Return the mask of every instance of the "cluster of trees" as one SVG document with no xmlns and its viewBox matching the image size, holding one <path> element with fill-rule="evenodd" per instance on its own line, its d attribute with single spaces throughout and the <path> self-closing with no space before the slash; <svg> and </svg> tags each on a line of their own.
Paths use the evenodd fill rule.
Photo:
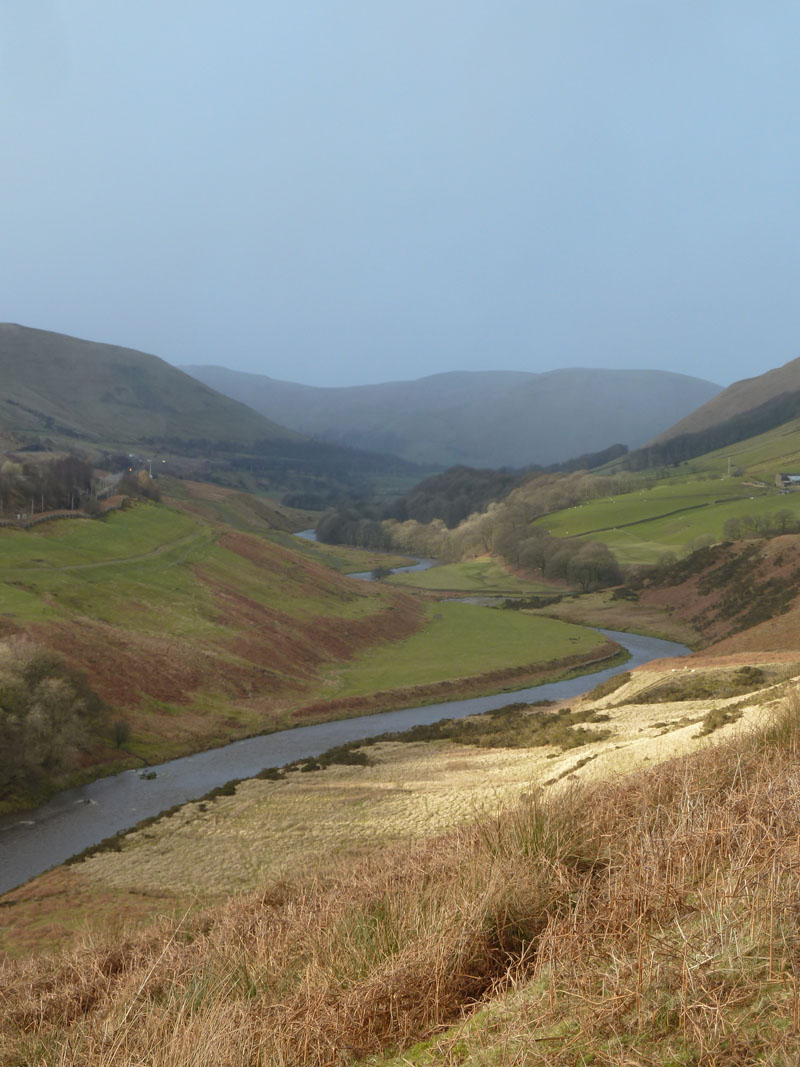
<svg viewBox="0 0 800 1067">
<path fill-rule="evenodd" d="M 250 443 L 198 438 L 152 437 L 143 441 L 149 448 L 206 460 L 204 476 L 210 480 L 230 484 L 231 474 L 240 476 L 240 484 L 249 488 L 257 487 L 273 493 L 281 491 L 283 504 L 314 510 L 323 510 L 344 501 L 347 505 L 370 495 L 374 479 L 398 476 L 422 478 L 430 469 L 395 456 L 367 452 L 341 445 L 301 439 L 264 439 Z"/>
<path fill-rule="evenodd" d="M 82 510 L 90 514 L 98 513 L 100 509 L 94 493 L 95 471 L 93 464 L 80 455 L 71 453 L 54 457 L 39 457 L 30 460 L 15 453 L 0 458 L 0 518 L 22 514 L 34 514 L 52 510 Z M 144 472 L 130 471 L 131 458 L 126 454 L 105 454 L 99 461 L 103 469 L 116 473 L 126 471 L 115 490 L 129 497 L 159 500 L 160 495 L 157 483 Z"/>
<path fill-rule="evenodd" d="M 623 580 L 621 568 L 610 549 L 602 542 L 555 538 L 541 528 L 534 527 L 526 538 L 518 539 L 515 531 L 508 529 L 501 531 L 494 544 L 495 551 L 510 564 L 528 571 L 537 571 L 544 577 L 564 580 L 585 592 L 620 584 Z"/>
<path fill-rule="evenodd" d="M 579 472 L 577 497 L 584 499 L 619 490 L 619 476 L 606 481 L 596 475 L 586 482 L 587 472 L 594 466 L 598 466 L 625 455 L 628 451 L 625 445 L 614 445 L 602 452 L 589 454 L 546 468 L 529 468 L 524 471 L 478 469 L 459 465 L 426 479 L 403 496 L 385 506 L 381 515 L 372 518 L 395 519 L 401 522 L 412 519 L 424 524 L 440 518 L 449 529 L 453 529 L 470 516 L 485 511 L 490 504 L 506 499 L 515 490 L 524 486 L 526 498 L 541 494 L 545 487 L 550 494 L 544 513 L 568 504 L 576 495 L 575 482 L 557 476 Z M 556 499 L 561 492 L 567 502 L 561 505 L 551 497 L 555 494 Z M 629 480 L 628 475 L 622 475 L 623 480 Z"/>
<path fill-rule="evenodd" d="M 652 482 L 626 472 L 616 476 L 593 476 L 577 472 L 570 474 L 540 474 L 512 489 L 503 500 L 490 502 L 483 511 L 475 511 L 451 528 L 441 516 L 425 522 L 414 518 L 391 518 L 382 520 L 356 507 L 328 512 L 317 525 L 317 539 L 329 543 L 343 543 L 365 548 L 391 550 L 449 561 L 468 559 L 486 553 L 493 553 L 515 567 L 537 572 L 548 578 L 562 579 L 586 591 L 617 584 L 623 579 L 615 557 L 604 543 L 555 538 L 534 521 L 547 514 L 594 497 L 629 491 Z M 468 469 L 459 468 L 452 482 L 429 479 L 426 486 L 457 486 Z"/>
<path fill-rule="evenodd" d="M 730 518 L 724 523 L 723 532 L 726 540 L 734 540 L 771 537 L 787 533 L 800 533 L 800 514 L 786 508 L 769 515 L 746 515 Z"/>
<path fill-rule="evenodd" d="M 82 501 L 90 496 L 93 476 L 93 466 L 87 461 L 74 453 L 45 461 L 25 461 L 12 457 L 6 457 L 0 464 L 0 515 L 23 512 L 80 507 Z"/>
<path fill-rule="evenodd" d="M 442 508 L 450 501 L 458 501 L 462 494 L 461 486 L 472 472 L 469 468 L 456 468 L 452 481 L 444 475 L 429 479 L 389 506 L 370 501 L 353 501 L 350 505 L 328 511 L 317 526 L 317 536 L 322 541 L 374 548 L 397 548 L 423 555 L 431 555 L 450 560 L 460 559 L 492 550 L 494 528 L 499 524 L 524 529 L 536 518 L 595 498 L 631 492 L 654 484 L 653 476 L 625 472 L 607 476 L 590 474 L 584 471 L 569 473 L 541 473 L 528 477 L 500 499 L 494 499 L 483 509 L 477 508 L 454 526 L 450 526 L 444 516 L 424 517 L 428 510 L 435 510 L 436 500 Z M 518 476 L 500 472 L 479 472 L 478 487 L 473 494 L 499 490 L 501 482 L 482 478 L 487 474 L 498 474 L 518 480 Z M 408 502 L 414 499 L 423 500 L 423 507 L 415 515 L 416 508 Z"/>
<path fill-rule="evenodd" d="M 421 523 L 427 523 L 440 518 L 450 530 L 472 514 L 485 510 L 490 503 L 503 499 L 528 476 L 505 470 L 484 470 L 461 466 L 457 466 L 426 479 L 403 496 L 385 507 L 381 517 L 402 521 L 413 519 Z"/>
<path fill-rule="evenodd" d="M 345 544 L 361 548 L 389 550 L 394 546 L 389 525 L 370 517 L 366 517 L 360 508 L 341 508 L 326 512 L 316 525 L 317 540 L 330 544 Z"/>
<path fill-rule="evenodd" d="M 0 801 L 26 794 L 74 766 L 78 754 L 106 724 L 107 706 L 92 689 L 83 675 L 71 669 L 55 654 L 45 651 L 24 651 L 10 656 L 0 667 Z"/>
</svg>

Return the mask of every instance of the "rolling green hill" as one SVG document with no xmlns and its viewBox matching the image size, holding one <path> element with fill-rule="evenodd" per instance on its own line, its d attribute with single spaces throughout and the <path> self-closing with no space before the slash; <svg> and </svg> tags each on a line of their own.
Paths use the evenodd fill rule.
<svg viewBox="0 0 800 1067">
<path fill-rule="evenodd" d="M 701 379 L 659 371 L 568 369 L 539 374 L 505 371 L 444 373 L 412 381 L 342 388 L 317 388 L 211 366 L 191 366 L 184 369 L 204 383 L 306 434 L 354 447 L 396 454 L 414 462 L 443 466 L 522 467 L 560 462 L 579 454 L 598 451 L 618 442 L 635 448 L 651 436 L 654 428 L 667 426 L 713 396 L 719 387 Z"/>
<path fill-rule="evenodd" d="M 44 435 L 53 438 L 115 444 L 139 443 L 148 438 L 166 438 L 220 440 L 249 444 L 261 440 L 301 441 L 301 436 L 202 384 L 157 357 L 133 350 L 7 323 L 0 326 L 0 429 L 19 436 Z"/>
<path fill-rule="evenodd" d="M 653 563 L 665 552 L 681 553 L 703 541 L 724 539 L 729 519 L 764 521 L 780 513 L 787 513 L 773 532 L 800 522 L 800 494 L 781 495 L 775 484 L 776 473 L 800 471 L 800 419 L 794 419 L 762 434 L 685 462 L 649 487 L 597 499 L 544 516 L 535 523 L 558 537 L 596 539 L 606 543 L 622 563 Z"/>
</svg>

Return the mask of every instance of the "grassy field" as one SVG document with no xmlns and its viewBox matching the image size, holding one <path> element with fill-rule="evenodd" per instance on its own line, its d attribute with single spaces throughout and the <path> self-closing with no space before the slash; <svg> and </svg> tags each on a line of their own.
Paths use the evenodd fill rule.
<svg viewBox="0 0 800 1067">
<path fill-rule="evenodd" d="M 587 655 L 603 646 L 604 638 L 591 630 L 554 620 L 547 620 L 513 612 L 451 602 L 427 606 L 428 624 L 424 630 L 406 639 L 373 649 L 329 673 L 329 691 L 332 696 L 348 697 L 475 676 L 502 669 L 545 663 L 573 655 Z"/>
<path fill-rule="evenodd" d="M 595 499 L 537 520 L 536 525 L 542 525 L 558 536 L 576 536 L 629 523 L 651 521 L 661 516 L 733 498 L 753 496 L 753 490 L 744 488 L 739 480 L 692 476 L 687 478 L 676 475 L 658 482 L 650 488 L 622 495 Z"/>
<path fill-rule="evenodd" d="M 441 592 L 461 592 L 473 594 L 494 594 L 517 595 L 554 594 L 553 586 L 531 579 L 521 579 L 512 574 L 496 561 L 487 557 L 464 562 L 441 565 L 427 570 L 394 575 L 386 580 L 392 584 Z"/>
<path fill-rule="evenodd" d="M 613 497 L 603 498 L 543 517 L 535 523 L 558 537 L 583 537 L 600 540 L 607 544 L 623 564 L 655 563 L 666 551 L 681 554 L 700 539 L 722 540 L 725 521 L 734 517 L 770 515 L 791 505 L 791 498 L 781 497 L 775 489 L 766 490 L 744 485 L 741 478 L 719 479 L 691 475 L 687 479 L 671 478 L 657 484 L 652 488 Z"/>
<path fill-rule="evenodd" d="M 795 420 L 766 433 L 682 464 L 651 488 L 627 494 L 595 500 L 540 518 L 536 523 L 559 537 L 595 537 L 609 545 L 623 564 L 653 564 L 664 552 L 683 553 L 695 542 L 704 539 L 722 540 L 725 521 L 732 518 L 769 516 L 782 509 L 790 510 L 796 517 L 800 516 L 800 503 L 794 495 L 781 496 L 774 485 L 777 472 L 796 472 L 800 470 L 800 420 Z M 729 467 L 738 472 L 729 477 Z"/>
<path fill-rule="evenodd" d="M 727 472 L 729 463 L 743 470 L 746 478 L 759 478 L 773 486 L 777 472 L 800 472 L 800 419 L 795 419 L 765 433 L 711 453 L 689 462 L 685 467 L 690 470 L 703 470 L 723 475 Z"/>
</svg>

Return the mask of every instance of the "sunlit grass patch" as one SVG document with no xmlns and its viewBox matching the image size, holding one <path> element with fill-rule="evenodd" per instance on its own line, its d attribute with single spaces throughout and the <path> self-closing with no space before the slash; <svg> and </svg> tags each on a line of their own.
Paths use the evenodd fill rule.
<svg viewBox="0 0 800 1067">
<path fill-rule="evenodd" d="M 593 631 L 559 621 L 458 603 L 442 603 L 428 607 L 428 623 L 423 631 L 408 638 L 375 648 L 341 667 L 332 681 L 332 695 L 344 697 L 476 676 L 494 670 L 540 664 L 570 656 L 586 654 L 603 646 L 605 639 Z"/>
<path fill-rule="evenodd" d="M 648 489 L 590 501 L 541 518 L 536 523 L 559 537 L 593 537 L 605 542 L 623 564 L 653 564 L 666 552 L 682 553 L 694 543 L 703 539 L 722 540 L 726 519 L 751 515 L 757 517 L 771 515 L 782 506 L 777 491 L 744 486 L 741 480 L 688 476 L 668 478 Z"/>
</svg>

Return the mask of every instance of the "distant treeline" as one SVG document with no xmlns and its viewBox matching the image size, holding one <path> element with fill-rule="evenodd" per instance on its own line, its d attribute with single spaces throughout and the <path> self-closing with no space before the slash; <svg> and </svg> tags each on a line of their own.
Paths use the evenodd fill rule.
<svg viewBox="0 0 800 1067">
<path fill-rule="evenodd" d="M 725 539 L 731 541 L 744 539 L 773 537 L 788 533 L 800 533 L 800 518 L 796 512 L 785 508 L 768 515 L 745 515 L 730 518 L 724 523 L 723 532 Z"/>
<path fill-rule="evenodd" d="M 316 526 L 319 541 L 349 544 L 367 548 L 387 549 L 450 561 L 472 558 L 490 552 L 514 566 L 566 581 L 587 590 L 620 583 L 621 571 L 612 553 L 603 543 L 556 538 L 535 521 L 547 514 L 601 496 L 631 491 L 652 484 L 652 476 L 624 472 L 614 476 L 594 475 L 582 471 L 570 473 L 543 473 L 531 475 L 508 491 L 502 500 L 491 501 L 483 509 L 476 509 L 451 529 L 440 516 L 424 523 L 415 518 L 381 518 L 383 513 L 374 501 L 366 507 L 341 508 L 329 511 Z M 457 468 L 436 479 L 429 479 L 421 498 L 426 508 L 437 499 L 448 502 L 450 490 L 467 494 L 469 469 Z M 504 486 L 502 481 L 481 476 L 474 499 Z M 407 495 L 411 498 L 421 487 Z"/>
<path fill-rule="evenodd" d="M 448 528 L 453 528 L 474 512 L 485 510 L 489 503 L 503 499 L 514 488 L 521 484 L 531 474 L 503 470 L 477 469 L 464 466 L 456 466 L 426 479 L 405 495 L 384 506 L 380 518 L 401 520 L 413 519 L 424 524 L 440 518 Z"/>
<path fill-rule="evenodd" d="M 657 467 L 674 465 L 731 445 L 766 432 L 800 415 L 800 390 L 782 394 L 746 412 L 735 415 L 724 421 L 703 430 L 682 434 L 662 443 L 635 450 L 627 455 L 622 464 L 627 470 L 638 471 Z"/>
<path fill-rule="evenodd" d="M 214 481 L 215 474 L 227 471 L 247 473 L 268 489 L 283 491 L 282 504 L 312 510 L 323 510 L 337 503 L 363 499 L 372 493 L 372 480 L 388 476 L 421 477 L 429 473 L 429 469 L 395 456 L 367 452 L 341 445 L 302 440 L 264 439 L 244 447 L 241 442 L 212 440 L 200 438 L 184 439 L 165 437 L 147 439 L 144 443 L 151 448 L 187 456 L 207 458 L 206 476 Z"/>
<path fill-rule="evenodd" d="M 450 530 L 456 527 L 465 519 L 477 512 L 484 511 L 491 503 L 503 500 L 515 489 L 539 474 L 568 473 L 591 470 L 628 454 L 627 445 L 616 444 L 601 452 L 589 453 L 546 468 L 535 466 L 519 471 L 505 469 L 495 470 L 456 466 L 426 479 L 406 494 L 384 508 L 381 517 L 405 521 L 410 518 L 424 524 L 440 518 Z"/>
<path fill-rule="evenodd" d="M 379 498 L 353 500 L 327 512 L 317 526 L 317 539 L 330 543 L 350 544 L 360 547 L 390 549 L 391 537 L 383 522 L 389 520 L 396 523 L 404 523 L 410 520 L 424 525 L 438 520 L 450 529 L 455 528 L 469 516 L 486 510 L 489 504 L 504 498 L 531 474 L 525 473 L 457 466 L 423 480 L 406 494 L 387 501 Z"/>
</svg>

